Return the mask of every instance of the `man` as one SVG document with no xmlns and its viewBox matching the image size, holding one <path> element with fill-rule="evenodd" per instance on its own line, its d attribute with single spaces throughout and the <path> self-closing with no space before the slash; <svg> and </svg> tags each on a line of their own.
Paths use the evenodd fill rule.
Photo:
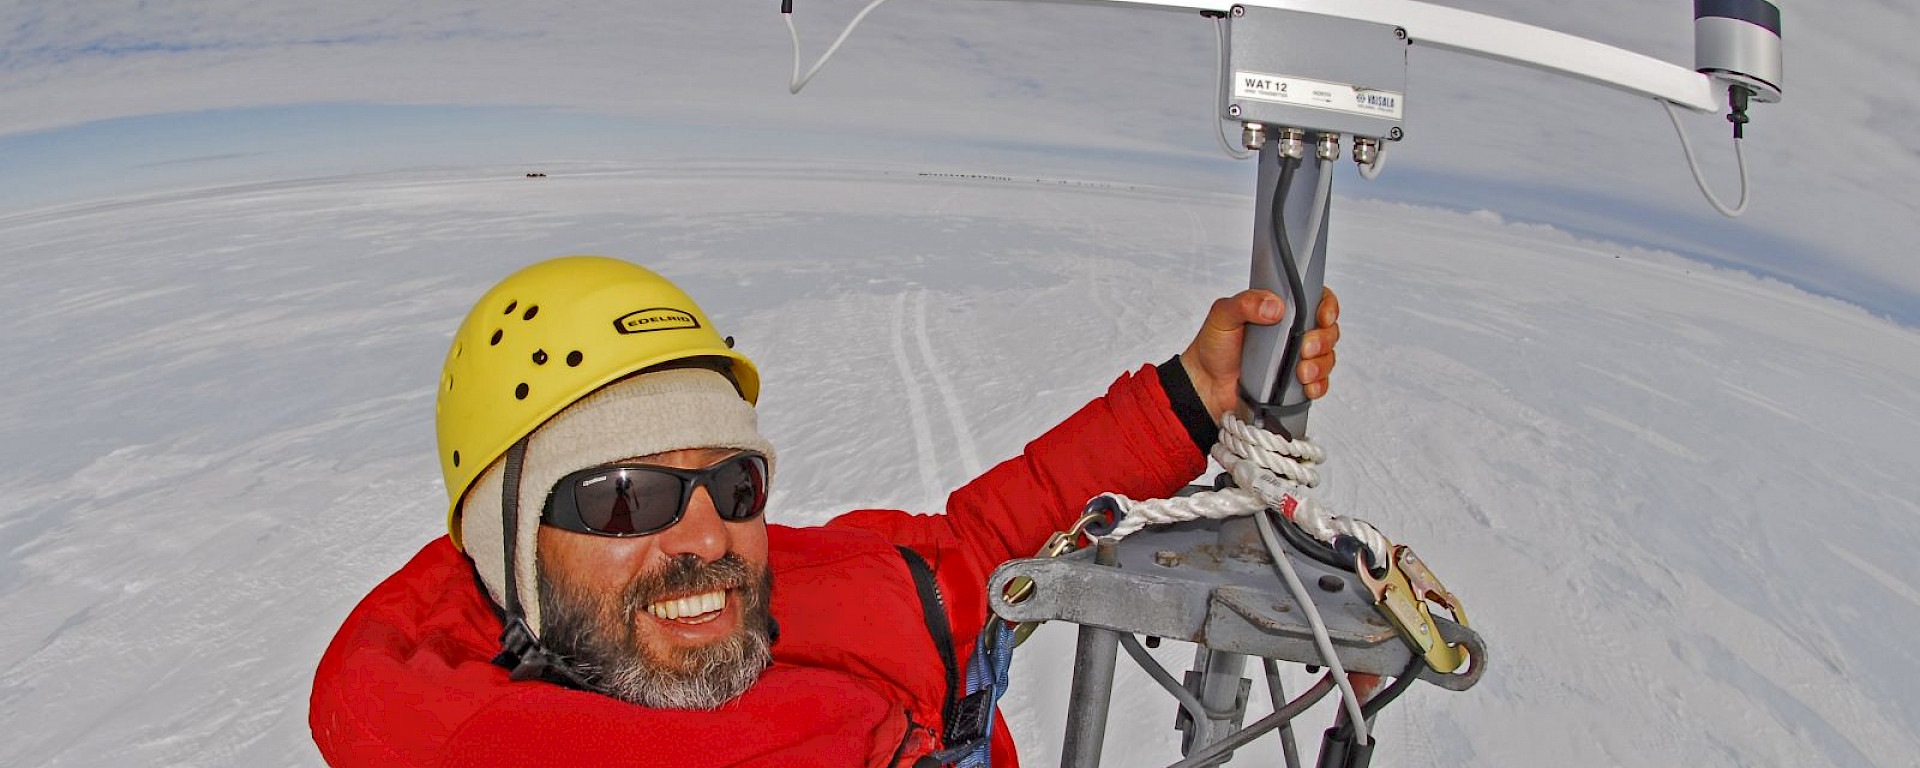
<svg viewBox="0 0 1920 768">
<path fill-rule="evenodd" d="M 569 257 L 536 264 L 505 279 L 479 300 L 455 336 L 438 390 L 439 453 L 450 499 L 449 536 L 433 542 L 356 606 L 319 664 L 309 722 L 322 755 L 334 766 L 910 766 L 989 729 L 958 723 L 959 667 L 988 618 L 984 588 L 993 567 L 1031 553 L 1101 491 L 1163 498 L 1202 472 L 1219 416 L 1234 403 L 1243 327 L 1282 318 L 1278 297 L 1254 290 L 1215 303 L 1194 342 L 1177 358 L 1120 378 L 1107 393 L 951 496 L 944 516 L 864 509 L 805 530 L 768 524 L 762 512 L 777 465 L 774 448 L 756 430 L 757 369 L 680 289 L 644 268 L 600 257 Z M 1297 372 L 1312 397 L 1324 394 L 1338 336 L 1336 299 L 1327 294 Z M 990 737 L 995 764 L 1015 764 L 1007 728 L 994 727 Z"/>
</svg>

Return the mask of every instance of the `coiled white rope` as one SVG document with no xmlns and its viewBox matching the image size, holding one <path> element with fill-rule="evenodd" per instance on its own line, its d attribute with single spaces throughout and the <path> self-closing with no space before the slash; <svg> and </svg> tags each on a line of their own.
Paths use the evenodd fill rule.
<svg viewBox="0 0 1920 768">
<path fill-rule="evenodd" d="M 1254 514 L 1260 535 L 1295 600 L 1304 607 L 1316 645 L 1342 693 L 1343 703 L 1361 744 L 1369 741 L 1368 725 L 1359 700 L 1314 603 L 1304 587 L 1264 510 L 1276 509 L 1314 538 L 1330 545 L 1341 536 L 1350 536 L 1364 543 L 1373 567 L 1383 567 L 1391 545 L 1369 522 L 1337 515 L 1304 492 L 1320 484 L 1316 465 L 1325 462 L 1325 451 L 1308 439 L 1286 439 L 1252 425 L 1230 413 L 1222 418 L 1218 440 L 1210 456 L 1230 473 L 1238 486 L 1168 499 L 1134 500 L 1119 494 L 1104 494 L 1123 514 L 1110 536 L 1121 538 L 1152 525 L 1199 519 L 1219 519 Z"/>
<path fill-rule="evenodd" d="M 1167 499 L 1135 500 L 1120 494 L 1103 494 L 1124 514 L 1110 536 L 1122 538 L 1148 526 L 1200 519 L 1223 519 L 1248 515 L 1267 508 L 1277 509 L 1317 540 L 1330 544 L 1340 536 L 1352 536 L 1366 545 L 1376 567 L 1382 566 L 1389 546 L 1384 536 L 1364 520 L 1338 515 L 1304 492 L 1319 485 L 1317 466 L 1325 461 L 1325 451 L 1309 439 L 1288 440 L 1228 414 L 1222 419 L 1219 438 L 1210 455 L 1232 475 L 1238 486 Z"/>
</svg>

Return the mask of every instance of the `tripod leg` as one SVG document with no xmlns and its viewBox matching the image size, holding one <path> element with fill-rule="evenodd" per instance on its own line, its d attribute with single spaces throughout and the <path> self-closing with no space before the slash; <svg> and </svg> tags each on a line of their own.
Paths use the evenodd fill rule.
<svg viewBox="0 0 1920 768">
<path fill-rule="evenodd" d="M 1119 641 L 1119 632 L 1081 624 L 1078 635 L 1067 727 L 1061 759 L 1061 768 L 1098 768 L 1110 705 Z M 1117 540 L 1102 538 L 1096 550 L 1095 563 L 1109 566 L 1117 564 Z"/>
</svg>

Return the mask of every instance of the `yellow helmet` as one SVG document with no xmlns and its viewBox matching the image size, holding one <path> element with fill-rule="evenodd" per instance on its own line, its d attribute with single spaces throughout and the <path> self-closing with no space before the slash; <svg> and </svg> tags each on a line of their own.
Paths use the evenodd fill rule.
<svg viewBox="0 0 1920 768">
<path fill-rule="evenodd" d="M 456 545 L 460 545 L 460 503 L 479 476 L 514 444 L 568 406 L 609 383 L 649 367 L 698 356 L 730 359 L 731 371 L 746 402 L 756 403 L 760 380 L 753 362 L 730 347 L 698 306 L 680 288 L 646 268 L 615 259 L 593 256 L 568 256 L 531 265 L 503 279 L 475 304 L 457 331 L 443 368 L 436 404 L 438 454 L 450 502 L 447 525 Z"/>
</svg>

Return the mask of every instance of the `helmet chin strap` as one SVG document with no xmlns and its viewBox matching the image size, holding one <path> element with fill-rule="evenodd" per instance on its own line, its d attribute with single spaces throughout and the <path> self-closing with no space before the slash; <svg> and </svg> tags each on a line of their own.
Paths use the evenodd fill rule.
<svg viewBox="0 0 1920 768">
<path fill-rule="evenodd" d="M 510 669 L 510 679 L 518 681 L 542 678 L 550 672 L 578 687 L 590 690 L 595 689 L 559 655 L 546 648 L 527 621 L 520 599 L 517 581 L 517 538 L 521 473 L 529 438 L 522 437 L 508 451 L 504 459 L 502 500 L 505 571 L 504 596 L 504 628 L 500 638 L 503 650 L 494 662 Z"/>
</svg>

